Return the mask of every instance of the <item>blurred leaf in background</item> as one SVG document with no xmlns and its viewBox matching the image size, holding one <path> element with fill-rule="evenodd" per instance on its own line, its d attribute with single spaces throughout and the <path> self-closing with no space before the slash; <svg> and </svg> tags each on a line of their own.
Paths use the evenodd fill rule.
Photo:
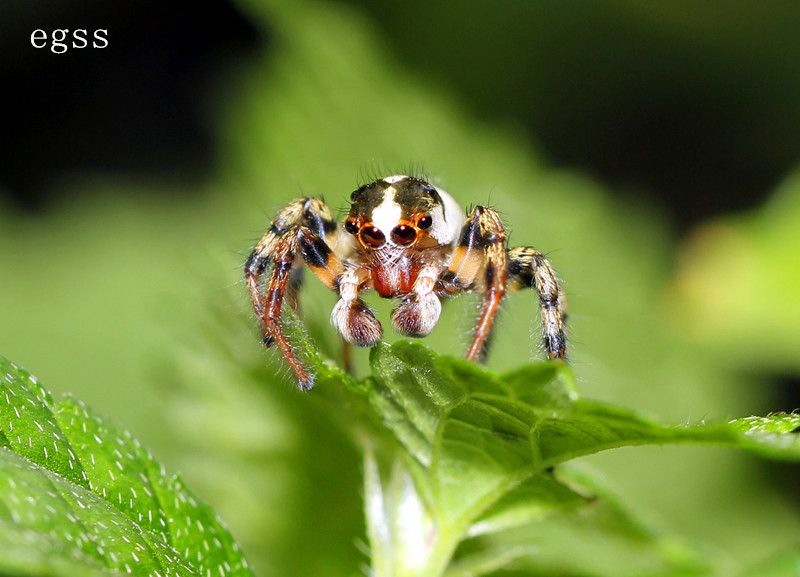
<svg viewBox="0 0 800 577">
<path fill-rule="evenodd" d="M 800 284 L 800 175 L 794 173 L 782 184 L 768 203 L 757 211 L 716 220 L 699 227 L 688 240 L 672 293 L 675 312 L 674 322 L 690 331 L 692 337 L 740 369 L 765 374 L 785 372 L 797 374 L 800 364 L 800 300 L 797 295 Z"/>
<path fill-rule="evenodd" d="M 549 166 L 525 132 L 503 117 L 499 123 L 480 121 L 466 102 L 473 89 L 441 82 L 434 72 L 419 72 L 397 59 L 408 44 L 423 49 L 438 36 L 414 25 L 396 26 L 407 34 L 401 44 L 382 32 L 393 20 L 373 20 L 351 5 L 328 2 L 241 0 L 239 10 L 270 46 L 216 88 L 207 122 L 219 127 L 219 161 L 213 176 L 199 184 L 180 185 L 108 174 L 72 178 L 59 186 L 58 201 L 34 217 L 0 206 L 0 351 L 124 423 L 221 513 L 260 575 L 350 575 L 363 559 L 357 544 L 364 532 L 359 493 L 360 460 L 328 407 L 313 395 L 297 395 L 278 358 L 261 352 L 239 278 L 241 263 L 277 208 L 299 195 L 324 195 L 331 207 L 345 208 L 349 192 L 368 174 L 403 171 L 417 164 L 464 205 L 490 202 L 509 223 L 512 245 L 533 245 L 549 255 L 565 282 L 571 309 L 572 360 L 581 394 L 623 404 L 674 422 L 716 420 L 795 407 L 777 407 L 723 352 L 734 349 L 740 358 L 748 351 L 743 330 L 719 334 L 738 348 L 723 349 L 712 335 L 699 340 L 692 319 L 710 318 L 709 324 L 752 316 L 754 300 L 726 298 L 727 308 L 711 309 L 722 273 L 703 282 L 714 290 L 681 292 L 676 314 L 663 295 L 679 250 L 668 220 L 652 204 L 617 195 L 582 174 Z M 587 458 L 631 507 L 643 509 L 691 539 L 705 542 L 733 567 L 756 560 L 795 541 L 800 520 L 751 459 L 710 449 L 641 448 Z M 490 366 L 505 371 L 536 355 L 536 300 L 524 292 L 507 300 Z M 462 354 L 476 302 L 464 297 L 445 306 L 443 320 L 426 343 L 442 353 Z M 336 355 L 336 340 L 327 322 L 334 295 L 309 281 L 302 305 L 313 335 L 327 354 Z M 769 265 L 756 258 L 754 282 L 780 287 L 788 306 L 798 287 L 781 263 L 797 261 L 796 252 Z M 562 86 L 593 72 L 596 88 L 571 101 L 603 101 L 601 87 L 614 78 L 612 57 L 561 77 Z M 790 251 L 793 244 L 772 235 L 792 229 L 791 210 L 764 211 L 758 217 L 765 244 Z M 775 308 L 760 319 L 782 336 L 773 362 L 791 364 L 798 340 Z M 480 62 L 474 51 L 463 55 L 462 75 L 491 93 L 501 80 L 473 73 Z M 532 92 L 520 91 L 533 110 L 541 105 L 558 73 L 556 64 Z M 508 46 L 467 34 L 485 58 L 514 59 Z M 638 23 L 644 12 L 619 3 L 620 13 Z M 721 243 L 705 253 L 719 262 L 730 250 Z M 685 60 L 705 51 L 703 43 L 689 42 Z M 586 123 L 572 119 L 571 132 L 579 138 Z M 494 119 L 502 115 L 503 104 L 492 101 Z M 445 11 L 469 19 L 461 5 Z M 359 354 L 357 367 L 363 376 L 367 354 Z M 606 110 L 598 118 L 611 125 L 616 118 Z M 685 322 L 674 322 L 691 309 L 699 312 Z M 584 13 L 584 35 L 594 21 Z M 388 306 L 372 300 L 386 317 Z M 658 110 L 674 105 L 665 98 Z"/>
</svg>

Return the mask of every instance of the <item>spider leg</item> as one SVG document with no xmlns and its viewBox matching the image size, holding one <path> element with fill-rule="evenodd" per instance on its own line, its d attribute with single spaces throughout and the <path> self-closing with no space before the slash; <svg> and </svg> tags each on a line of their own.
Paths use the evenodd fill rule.
<svg viewBox="0 0 800 577">
<path fill-rule="evenodd" d="M 337 278 L 340 299 L 333 308 L 331 315 L 331 322 L 337 329 L 346 342 L 361 347 L 370 347 L 376 344 L 382 336 L 382 327 L 372 311 L 359 297 L 359 293 L 365 286 L 370 277 L 368 269 L 356 266 L 346 268 L 343 274 Z M 349 354 L 348 348 L 344 354 Z"/>
<path fill-rule="evenodd" d="M 565 323 L 567 316 L 567 308 L 565 296 L 556 273 L 549 261 L 538 251 L 531 247 L 520 247 L 509 250 L 508 255 L 508 281 L 510 290 L 517 290 L 529 287 L 535 289 L 539 297 L 542 322 L 542 337 L 547 355 L 552 359 L 564 360 L 566 353 Z"/>
<path fill-rule="evenodd" d="M 435 266 L 430 266 L 420 271 L 412 288 L 412 292 L 405 296 L 402 301 L 392 312 L 392 324 L 397 331 L 405 336 L 416 337 L 424 337 L 431 333 L 439 319 L 442 308 L 441 302 L 435 291 L 439 268 Z"/>
<path fill-rule="evenodd" d="M 465 358 L 479 363 L 485 357 L 494 321 L 506 291 L 507 261 L 507 253 L 505 247 L 505 231 L 498 213 L 491 208 L 476 206 L 469 215 L 463 227 L 448 268 L 440 276 L 436 291 L 444 295 L 451 295 L 461 291 L 477 289 L 484 293 L 479 320 L 474 330 L 472 339 Z"/>
<path fill-rule="evenodd" d="M 276 344 L 297 378 L 299 388 L 307 390 L 313 386 L 314 377 L 305 367 L 294 351 L 285 333 L 282 306 L 285 298 L 290 307 L 295 301 L 299 284 L 296 280 L 297 268 L 304 261 L 318 278 L 332 290 L 336 290 L 336 279 L 344 270 L 344 265 L 327 242 L 335 235 L 337 227 L 327 206 L 318 199 L 308 198 L 294 201 L 281 210 L 271 224 L 270 228 L 252 252 L 245 265 L 245 277 L 254 309 L 260 325 L 265 346 Z M 261 281 L 267 268 L 271 263 L 272 267 L 266 289 L 262 292 Z M 297 259 L 298 253 L 302 260 Z"/>
<path fill-rule="evenodd" d="M 285 301 L 294 314 L 299 318 L 301 318 L 301 311 L 298 296 L 303 284 L 303 268 L 299 266 L 295 266 L 290 275 L 285 296 Z"/>
</svg>

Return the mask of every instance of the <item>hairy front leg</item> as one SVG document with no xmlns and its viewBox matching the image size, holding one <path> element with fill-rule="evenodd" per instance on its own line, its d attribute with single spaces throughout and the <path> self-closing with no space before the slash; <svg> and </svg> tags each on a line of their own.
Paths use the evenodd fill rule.
<svg viewBox="0 0 800 577">
<path fill-rule="evenodd" d="M 298 287 L 298 266 L 304 261 L 318 278 L 334 291 L 334 280 L 345 271 L 341 260 L 336 256 L 328 243 L 336 232 L 336 227 L 329 210 L 322 201 L 311 197 L 294 201 L 282 209 L 272 222 L 270 228 L 255 248 L 245 264 L 245 277 L 253 306 L 262 331 L 265 346 L 276 345 L 296 376 L 299 388 L 307 390 L 313 386 L 314 378 L 297 356 L 285 333 L 282 309 L 285 300 L 294 309 Z M 262 290 L 261 281 L 270 266 L 266 290 Z"/>
<path fill-rule="evenodd" d="M 262 330 L 263 340 L 266 346 L 276 345 L 294 373 L 301 389 L 308 390 L 313 387 L 314 378 L 294 352 L 293 348 L 284 332 L 281 318 L 282 306 L 289 282 L 295 258 L 295 240 L 287 238 L 277 244 L 270 257 L 272 264 L 272 270 L 266 292 L 262 293 L 259 285 L 260 277 L 266 267 L 265 260 L 254 253 L 246 264 L 246 278 L 254 308 Z"/>
<path fill-rule="evenodd" d="M 438 321 L 442 310 L 441 302 L 435 292 L 438 277 L 437 268 L 431 267 L 422 270 L 417 277 L 411 293 L 405 296 L 400 303 L 392 312 L 392 325 L 401 334 L 411 337 L 424 337 L 430 334 Z"/>
<path fill-rule="evenodd" d="M 347 342 L 360 347 L 370 347 L 376 345 L 382 335 L 382 327 L 372 311 L 358 296 L 364 285 L 369 278 L 369 272 L 363 268 L 349 268 L 338 278 L 340 299 L 334 307 L 331 316 L 331 322 Z"/>
</svg>

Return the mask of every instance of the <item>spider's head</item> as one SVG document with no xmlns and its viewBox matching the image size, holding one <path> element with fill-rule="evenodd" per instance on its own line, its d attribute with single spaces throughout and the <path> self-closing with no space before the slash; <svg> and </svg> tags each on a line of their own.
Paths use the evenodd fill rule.
<svg viewBox="0 0 800 577">
<path fill-rule="evenodd" d="M 356 237 L 361 247 L 367 250 L 378 249 L 385 246 L 420 249 L 438 247 L 452 243 L 463 223 L 463 215 L 459 206 L 449 194 L 419 178 L 401 175 L 388 176 L 361 187 L 351 194 L 351 208 L 344 224 L 345 230 Z"/>
</svg>

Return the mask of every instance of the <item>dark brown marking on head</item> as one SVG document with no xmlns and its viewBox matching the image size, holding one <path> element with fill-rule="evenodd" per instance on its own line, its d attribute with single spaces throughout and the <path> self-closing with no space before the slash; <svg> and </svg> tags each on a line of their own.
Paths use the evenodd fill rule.
<svg viewBox="0 0 800 577">
<path fill-rule="evenodd" d="M 378 180 L 370 184 L 363 186 L 352 193 L 351 198 L 352 203 L 348 218 L 370 220 L 373 211 L 383 202 L 386 190 L 390 185 L 382 180 Z"/>
<path fill-rule="evenodd" d="M 432 211 L 435 206 L 445 206 L 436 188 L 420 178 L 414 177 L 407 177 L 393 182 L 388 182 L 383 179 L 379 179 L 358 189 L 352 193 L 351 198 L 352 205 L 349 215 L 353 219 L 361 215 L 367 222 L 371 219 L 372 213 L 384 200 L 388 189 L 393 187 L 394 193 L 394 200 L 402 209 L 402 219 L 411 220 L 411 215 L 426 214 Z"/>
<path fill-rule="evenodd" d="M 443 202 L 436 188 L 423 180 L 413 177 L 409 177 L 394 184 L 396 190 L 395 201 L 403 208 L 405 213 L 403 216 L 407 218 L 411 215 L 429 213 L 437 206 L 443 206 Z"/>
</svg>

